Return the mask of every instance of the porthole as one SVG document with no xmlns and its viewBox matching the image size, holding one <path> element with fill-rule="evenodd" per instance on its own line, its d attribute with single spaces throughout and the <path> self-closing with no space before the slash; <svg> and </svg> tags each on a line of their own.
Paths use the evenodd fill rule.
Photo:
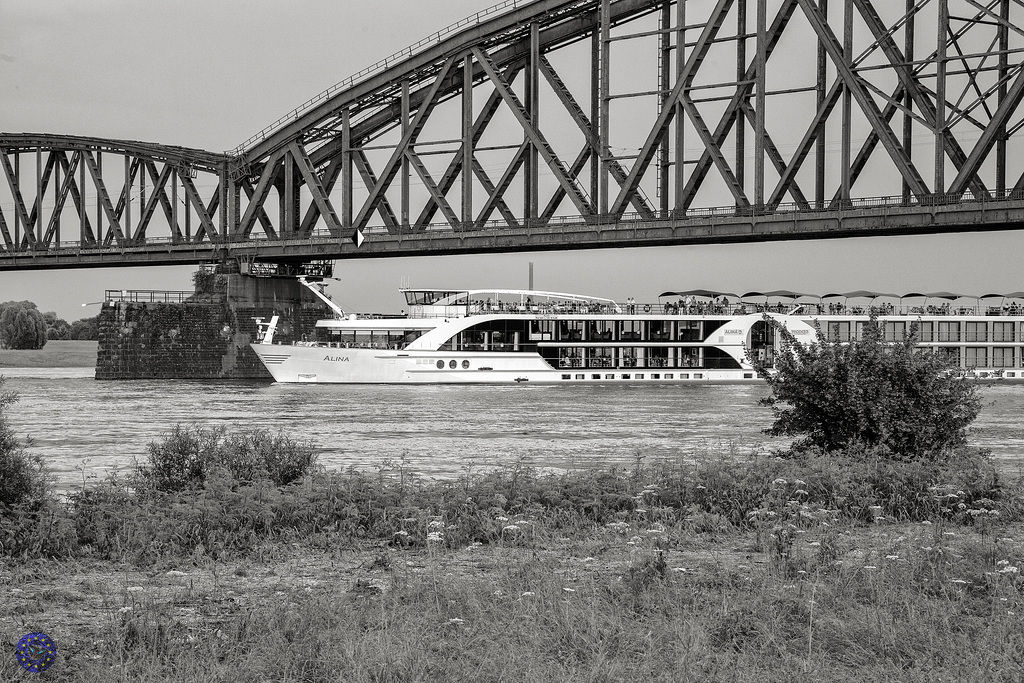
<svg viewBox="0 0 1024 683">
<path fill-rule="evenodd" d="M 438 360 L 436 364 L 436 365 L 438 369 L 442 369 L 444 368 L 445 364 L 443 360 Z"/>
<path fill-rule="evenodd" d="M 449 368 L 454 369 L 457 367 L 457 361 L 453 360 L 452 359 L 449 363 Z"/>
<path fill-rule="evenodd" d="M 469 361 L 467 360 L 463 360 L 461 365 L 463 369 L 469 369 L 470 365 Z"/>
</svg>

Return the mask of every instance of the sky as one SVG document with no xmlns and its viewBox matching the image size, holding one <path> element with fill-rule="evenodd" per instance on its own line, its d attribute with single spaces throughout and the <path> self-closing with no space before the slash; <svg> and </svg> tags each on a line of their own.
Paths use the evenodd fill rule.
<svg viewBox="0 0 1024 683">
<path fill-rule="evenodd" d="M 489 0 L 287 0 L 0 0 L 0 131 L 57 133 L 139 140 L 219 151 L 230 150 L 298 105 L 355 72 L 493 3 Z M 404 307 L 398 286 L 456 288 L 526 288 L 531 261 L 536 288 L 653 303 L 661 291 L 704 288 L 735 292 L 786 289 L 820 294 L 861 289 L 899 293 L 945 290 L 977 295 L 1022 290 L 1020 258 L 1024 251 L 1024 234 L 1016 231 L 945 235 L 513 254 L 345 260 L 337 263 L 330 292 L 347 310 L 396 311 Z M 28 299 L 68 320 L 95 315 L 107 289 L 190 290 L 192 266 L 0 272 L 0 301 Z"/>
</svg>

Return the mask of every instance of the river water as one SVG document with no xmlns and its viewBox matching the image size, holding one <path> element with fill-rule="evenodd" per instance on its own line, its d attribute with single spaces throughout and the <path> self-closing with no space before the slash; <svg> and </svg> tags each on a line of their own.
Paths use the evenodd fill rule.
<svg viewBox="0 0 1024 683">
<path fill-rule="evenodd" d="M 771 412 L 756 402 L 768 393 L 764 385 L 609 385 L 499 386 L 324 385 L 249 382 L 147 381 L 95 381 L 92 368 L 50 369 L 4 367 L 5 388 L 19 393 L 19 401 L 9 410 L 8 419 L 18 436 L 33 436 L 32 451 L 42 456 L 63 489 L 146 457 L 149 443 L 161 439 L 174 424 L 222 425 L 231 430 L 265 428 L 319 444 L 320 462 L 330 468 L 374 468 L 404 458 L 411 469 L 428 476 L 451 477 L 467 470 L 521 461 L 540 467 L 565 468 L 599 462 L 630 462 L 639 453 L 650 458 L 740 454 L 786 445 L 788 440 L 770 438 L 760 432 L 771 423 Z M 983 386 L 984 407 L 971 436 L 972 444 L 990 448 L 1007 470 L 1024 467 L 1024 385 L 993 384 Z"/>
</svg>

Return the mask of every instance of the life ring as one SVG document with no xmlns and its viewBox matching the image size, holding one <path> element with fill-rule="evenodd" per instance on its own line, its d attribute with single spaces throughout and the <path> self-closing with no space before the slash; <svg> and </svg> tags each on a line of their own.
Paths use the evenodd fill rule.
<svg viewBox="0 0 1024 683">
<path fill-rule="evenodd" d="M 643 309 L 645 313 L 650 313 L 651 311 L 651 305 L 649 304 L 645 304 Z"/>
</svg>

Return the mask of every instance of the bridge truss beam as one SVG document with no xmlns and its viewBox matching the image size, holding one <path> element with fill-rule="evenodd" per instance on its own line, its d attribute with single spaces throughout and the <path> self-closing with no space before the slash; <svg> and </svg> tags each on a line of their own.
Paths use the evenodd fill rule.
<svg viewBox="0 0 1024 683">
<path fill-rule="evenodd" d="M 1016 0 L 509 0 L 325 93 L 229 154 L 141 143 L 46 135 L 0 135 L 0 264 L 31 254 L 40 260 L 68 247 L 137 254 L 193 254 L 201 261 L 243 242 L 275 243 L 326 242 L 342 257 L 355 234 L 392 245 L 372 252 L 400 252 L 419 235 L 464 240 L 472 233 L 551 231 L 553 249 L 601 244 L 563 229 L 570 222 L 621 235 L 618 225 L 646 222 L 675 226 L 671 234 L 681 236 L 709 207 L 725 207 L 768 225 L 787 212 L 843 212 L 870 197 L 886 196 L 888 204 L 927 215 L 943 204 L 1002 203 L 1011 212 L 1024 198 L 1024 5 Z M 995 214 L 986 208 L 965 225 L 977 225 Z M 480 249 L 508 240 L 473 239 Z M 959 229 L 941 222 L 934 230 Z"/>
</svg>

